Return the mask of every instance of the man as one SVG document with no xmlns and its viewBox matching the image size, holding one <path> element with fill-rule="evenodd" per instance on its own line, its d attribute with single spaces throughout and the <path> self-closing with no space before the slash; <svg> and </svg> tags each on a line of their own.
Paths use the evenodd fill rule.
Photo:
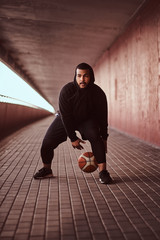
<svg viewBox="0 0 160 240">
<path fill-rule="evenodd" d="M 35 179 L 40 179 L 48 177 L 54 177 L 51 169 L 51 165 L 54 154 L 54 149 L 61 143 L 67 140 L 67 137 L 69 137 L 73 148 L 79 149 L 83 149 L 84 140 L 88 140 L 90 142 L 93 153 L 98 163 L 99 171 L 99 179 L 101 183 L 108 184 L 112 182 L 112 180 L 106 168 L 106 155 L 107 149 L 108 127 L 108 117 L 107 100 L 105 94 L 101 88 L 94 83 L 95 79 L 93 70 L 90 65 L 85 63 L 81 63 L 76 67 L 74 81 L 67 84 L 63 87 L 60 93 L 59 100 L 59 109 L 60 111 L 49 128 L 44 138 L 41 149 L 41 155 L 43 163 L 43 168 L 38 171 L 34 176 Z M 77 137 L 76 130 L 80 132 L 82 139 Z"/>
</svg>

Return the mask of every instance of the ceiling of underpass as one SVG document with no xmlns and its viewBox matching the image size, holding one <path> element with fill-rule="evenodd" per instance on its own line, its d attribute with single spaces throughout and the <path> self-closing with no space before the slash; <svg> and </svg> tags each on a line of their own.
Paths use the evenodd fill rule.
<svg viewBox="0 0 160 240">
<path fill-rule="evenodd" d="M 73 80 L 75 66 L 82 62 L 86 62 L 93 66 L 100 57 L 113 43 L 117 38 L 125 29 L 132 20 L 144 2 L 144 0 L 67 0 L 0 0 L 0 46 L 7 51 L 7 54 L 12 57 L 17 65 L 25 74 L 36 89 L 56 108 L 59 92 L 62 86 L 66 83 Z"/>
</svg>

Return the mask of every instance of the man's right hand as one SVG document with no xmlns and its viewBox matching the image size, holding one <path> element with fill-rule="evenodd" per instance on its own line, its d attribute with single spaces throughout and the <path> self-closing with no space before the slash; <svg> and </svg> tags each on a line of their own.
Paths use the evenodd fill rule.
<svg viewBox="0 0 160 240">
<path fill-rule="evenodd" d="M 78 138 L 76 141 L 72 142 L 73 149 L 74 148 L 76 148 L 80 150 L 84 148 L 83 147 L 80 143 L 84 143 L 86 142 Z"/>
</svg>

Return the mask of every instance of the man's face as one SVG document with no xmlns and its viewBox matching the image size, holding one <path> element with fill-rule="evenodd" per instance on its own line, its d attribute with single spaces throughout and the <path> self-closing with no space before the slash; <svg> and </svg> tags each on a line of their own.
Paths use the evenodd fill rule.
<svg viewBox="0 0 160 240">
<path fill-rule="evenodd" d="M 76 72 L 76 78 L 77 84 L 78 84 L 80 88 L 86 88 L 90 81 L 90 73 L 89 69 L 77 69 Z"/>
</svg>

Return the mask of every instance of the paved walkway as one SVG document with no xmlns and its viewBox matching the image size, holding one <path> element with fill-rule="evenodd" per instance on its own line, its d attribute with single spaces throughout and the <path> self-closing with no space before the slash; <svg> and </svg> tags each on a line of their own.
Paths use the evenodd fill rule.
<svg viewBox="0 0 160 240">
<path fill-rule="evenodd" d="M 133 240 L 137 240 L 141 239 L 148 240 L 160 239 L 160 148 L 154 148 L 134 139 L 110 129 L 110 134 L 108 146 L 108 168 L 114 180 L 114 184 L 108 185 L 100 184 L 98 180 L 98 170 L 91 174 L 83 173 L 79 168 L 77 164 L 77 159 L 82 151 L 72 149 L 70 142 L 68 141 L 60 145 L 55 152 L 55 157 L 52 168 L 54 172 L 55 178 L 42 180 L 34 180 L 32 176 L 41 166 L 40 152 L 39 152 L 42 139 L 47 128 L 52 120 L 50 117 L 30 125 L 18 131 L 0 143 L 0 152 L 1 190 L 0 197 L 1 201 L 0 218 L 0 224 L 1 228 L 0 239 L 5 240 L 73 240 L 77 239 L 90 240 L 124 239 Z M 85 146 L 85 151 L 91 151 L 88 142 Z"/>
</svg>

